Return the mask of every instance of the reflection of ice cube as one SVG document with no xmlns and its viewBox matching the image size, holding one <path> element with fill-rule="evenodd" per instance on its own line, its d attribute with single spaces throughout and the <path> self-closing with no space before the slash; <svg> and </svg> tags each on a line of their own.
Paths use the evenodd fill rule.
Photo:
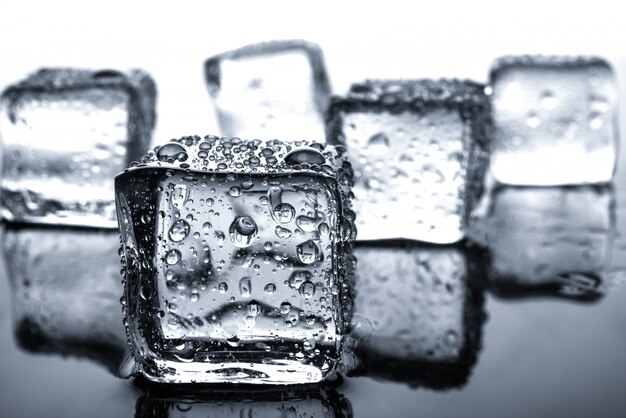
<svg viewBox="0 0 626 418">
<path fill-rule="evenodd" d="M 112 70 L 94 71 L 67 69 L 45 69 L 6 89 L 0 101 L 0 136 L 2 143 L 2 214 L 6 219 L 56 224 L 67 224 L 112 227 L 116 226 L 113 186 L 113 177 L 127 166 L 129 162 L 143 154 L 149 146 L 150 136 L 154 123 L 155 85 L 148 75 L 134 70 L 127 75 Z"/>
<path fill-rule="evenodd" d="M 215 56 L 205 62 L 206 79 L 210 93 L 214 100 L 223 135 L 247 138 L 274 139 L 305 139 L 323 141 L 324 136 L 323 117 L 330 89 L 321 49 L 317 45 L 303 41 L 274 41 L 249 46 Z"/>
<path fill-rule="evenodd" d="M 354 252 L 357 259 L 357 276 L 352 338 L 355 342 L 354 352 L 356 360 L 352 374 L 380 377 L 390 380 L 407 382 L 413 385 L 440 389 L 461 386 L 465 383 L 478 356 L 484 318 L 482 293 L 480 289 L 477 268 L 480 264 L 478 259 L 466 258 L 466 253 L 455 247 L 427 247 L 409 243 L 381 243 L 357 247 Z"/>
<path fill-rule="evenodd" d="M 613 192 L 611 187 L 578 186 L 574 187 L 547 188 L 531 187 L 507 187 L 496 189 L 491 198 L 488 216 L 478 220 L 472 228 L 471 237 L 489 247 L 491 255 L 489 278 L 494 291 L 501 296 L 516 297 L 541 294 L 584 300 L 598 299 L 603 291 L 605 275 L 609 260 L 614 232 L 614 213 Z"/>
<path fill-rule="evenodd" d="M 333 98 L 327 116 L 327 142 L 334 144 L 339 143 L 347 146 L 355 174 L 355 211 L 359 214 L 357 225 L 360 240 L 392 238 L 406 238 L 435 243 L 452 243 L 462 239 L 468 214 L 482 188 L 482 179 L 487 159 L 487 102 L 482 86 L 471 82 L 422 80 L 418 81 L 371 81 L 354 85 L 346 98 Z"/>
<path fill-rule="evenodd" d="M 612 179 L 615 167 L 618 141 L 617 118 L 617 92 L 612 70 L 606 62 L 599 58 L 522 56 L 504 58 L 496 61 L 491 72 L 492 94 L 492 107 L 495 135 L 491 169 L 495 178 L 502 183 L 516 185 L 552 185 L 608 182 Z"/>
<path fill-rule="evenodd" d="M 347 189 L 340 185 L 350 181 L 342 176 L 346 168 L 333 147 L 318 144 L 248 141 L 197 137 L 170 142 L 147 156 L 144 163 L 117 177 L 116 186 L 127 279 L 128 318 L 135 357 L 149 379 L 165 382 L 190 382 L 303 383 L 326 379 L 334 374 L 344 326 L 345 267 L 348 263 L 343 240 L 350 240 L 352 230 L 348 215 Z"/>
<path fill-rule="evenodd" d="M 13 320 L 17 340 L 20 347 L 31 352 L 79 356 L 86 357 L 106 366 L 117 375 L 125 372 L 120 369 L 128 351 L 120 304 L 122 289 L 117 250 L 119 243 L 117 234 L 113 231 L 106 231 L 36 227 L 6 226 L 3 250 L 12 292 Z"/>
<path fill-rule="evenodd" d="M 159 388 L 147 386 L 137 403 L 136 418 L 184 417 L 191 418 L 199 417 L 224 418 L 238 417 L 253 418 L 275 418 L 279 417 L 292 418 L 352 418 L 351 402 L 331 388 L 323 387 L 292 386 L 287 390 L 248 390 L 223 388 L 219 390 L 203 389 L 188 386 Z"/>
</svg>

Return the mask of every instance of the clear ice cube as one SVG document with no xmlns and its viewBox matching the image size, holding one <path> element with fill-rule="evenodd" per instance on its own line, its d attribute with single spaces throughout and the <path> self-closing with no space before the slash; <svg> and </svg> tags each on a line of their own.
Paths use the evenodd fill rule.
<svg viewBox="0 0 626 418">
<path fill-rule="evenodd" d="M 491 164 L 491 171 L 495 179 L 503 184 L 545 186 L 571 184 L 600 183 L 611 181 L 616 165 L 618 139 L 617 96 L 616 85 L 612 70 L 608 63 L 599 58 L 534 56 L 514 56 L 501 58 L 495 62 L 491 71 L 492 111 L 495 134 Z"/>
<path fill-rule="evenodd" d="M 334 375 L 350 306 L 350 241 L 354 238 L 353 213 L 349 209 L 350 166 L 334 147 L 314 143 L 270 141 L 266 142 L 210 137 L 188 137 L 164 145 L 116 178 L 116 192 L 125 270 L 128 330 L 134 356 L 147 379 L 162 382 L 228 382 L 284 384 L 317 382 Z"/>
<path fill-rule="evenodd" d="M 183 385 L 184 389 L 168 387 L 165 391 L 149 387 L 143 392 L 136 405 L 136 418 L 168 417 L 173 418 L 193 418 L 197 417 L 226 418 L 236 417 L 249 418 L 255 417 L 264 418 L 282 417 L 287 418 L 352 418 L 353 414 L 349 400 L 344 397 L 335 390 L 327 387 L 308 387 L 292 386 L 288 391 L 275 389 L 269 390 L 244 390 L 240 389 L 200 390 Z"/>
<path fill-rule="evenodd" d="M 483 176 L 488 158 L 488 105 L 483 86 L 471 82 L 451 80 L 419 80 L 415 81 L 370 81 L 353 85 L 347 97 L 333 97 L 327 115 L 327 143 L 347 146 L 354 173 L 355 211 L 359 214 L 357 225 L 360 240 L 404 238 L 433 243 L 453 243 L 463 238 L 467 219 L 474 202 L 481 194 Z"/>
<path fill-rule="evenodd" d="M 498 187 L 490 198 L 488 213 L 473 223 L 470 234 L 472 240 L 487 247 L 490 253 L 488 276 L 490 287 L 497 295 L 510 298 L 542 295 L 581 300 L 596 300 L 604 293 L 607 283 L 606 279 L 615 231 L 614 197 L 612 186 L 578 186 L 574 187 Z"/>
<path fill-rule="evenodd" d="M 288 41 L 275 41 L 251 45 L 209 58 L 205 64 L 206 79 L 210 95 L 213 98 L 222 134 L 229 136 L 266 139 L 300 139 L 324 141 L 324 124 L 323 117 L 330 91 L 330 86 L 321 49 L 316 45 L 305 41 L 290 40 Z"/>
<path fill-rule="evenodd" d="M 113 70 L 93 71 L 70 69 L 42 69 L 24 80 L 6 89 L 0 99 L 0 137 L 2 144 L 2 170 L 0 202 L 3 217 L 8 220 L 53 224 L 82 225 L 100 227 L 116 227 L 113 177 L 148 149 L 155 117 L 154 112 L 156 90 L 153 81 L 147 74 L 137 70 L 124 74 Z"/>
<path fill-rule="evenodd" d="M 119 258 L 117 254 L 119 239 L 115 231 L 37 226 L 6 225 L 2 246 L 11 292 L 11 299 L 15 335 L 18 345 L 24 350 L 35 353 L 67 355 L 87 358 L 107 367 L 114 374 L 125 377 L 128 371 L 123 368 L 129 353 L 119 302 L 122 292 Z"/>
<path fill-rule="evenodd" d="M 346 366 L 350 375 L 362 375 L 436 389 L 443 389 L 464 386 L 476 361 L 481 345 L 482 328 L 484 320 L 482 282 L 480 257 L 456 247 L 423 246 L 408 242 L 379 242 L 358 246 L 354 249 L 357 260 L 353 323 L 351 337 L 351 348 L 346 356 Z"/>
</svg>

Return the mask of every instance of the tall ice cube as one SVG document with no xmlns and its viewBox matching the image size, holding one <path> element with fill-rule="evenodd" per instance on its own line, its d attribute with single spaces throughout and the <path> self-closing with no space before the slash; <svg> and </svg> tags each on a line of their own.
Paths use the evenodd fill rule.
<svg viewBox="0 0 626 418">
<path fill-rule="evenodd" d="M 272 139 L 300 139 L 324 141 L 324 125 L 323 116 L 330 93 L 330 85 L 321 49 L 315 44 L 299 40 L 285 40 L 268 42 L 251 45 L 209 58 L 205 63 L 205 74 L 209 92 L 214 101 L 221 130 L 223 135 L 249 138 Z"/>
<path fill-rule="evenodd" d="M 113 178 L 131 162 L 145 153 L 149 146 L 151 132 L 154 125 L 156 88 L 153 81 L 145 72 L 134 70 L 126 74 L 111 70 L 92 71 L 73 69 L 42 69 L 20 82 L 6 89 L 0 99 L 0 130 L 2 169 L 0 200 L 2 215 L 6 220 L 54 224 L 84 225 L 98 227 L 116 227 Z"/>
<path fill-rule="evenodd" d="M 360 241 L 392 238 L 404 238 L 433 243 L 452 243 L 462 239 L 470 210 L 481 193 L 483 176 L 488 161 L 488 105 L 483 86 L 469 81 L 445 80 L 368 81 L 353 85 L 347 97 L 333 97 L 327 115 L 327 143 L 346 145 L 354 171 L 355 211 L 359 214 L 357 225 Z"/>
<path fill-rule="evenodd" d="M 162 146 L 116 178 L 116 193 L 125 274 L 126 316 L 132 351 L 141 371 L 150 380 L 161 382 L 214 382 L 287 384 L 317 382 L 333 376 L 341 350 L 345 324 L 349 320 L 350 290 L 353 262 L 349 246 L 355 232 L 348 196 L 351 182 L 351 169 L 340 148 L 313 143 L 230 139 L 207 136 L 182 138 Z"/>
<path fill-rule="evenodd" d="M 604 59 L 593 57 L 512 56 L 501 58 L 494 63 L 490 76 L 492 92 L 492 111 L 495 134 L 491 166 L 492 175 L 498 182 L 511 185 L 529 185 L 542 186 L 609 182 L 613 177 L 616 166 L 618 139 L 617 89 L 612 69 Z"/>
</svg>

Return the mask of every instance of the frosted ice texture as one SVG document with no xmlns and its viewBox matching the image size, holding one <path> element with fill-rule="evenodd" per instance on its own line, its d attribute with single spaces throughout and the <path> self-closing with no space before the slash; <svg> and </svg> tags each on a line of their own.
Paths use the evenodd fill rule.
<svg viewBox="0 0 626 418">
<path fill-rule="evenodd" d="M 502 58 L 495 62 L 491 71 L 492 111 L 495 133 L 491 170 L 495 179 L 504 184 L 542 186 L 609 182 L 614 174 L 618 148 L 617 88 L 611 67 L 603 59 L 590 57 L 515 56 Z"/>
<path fill-rule="evenodd" d="M 153 81 L 146 73 L 135 70 L 125 74 L 113 70 L 93 71 L 70 69 L 43 69 L 5 90 L 0 100 L 0 132 L 2 164 L 1 201 L 2 216 L 7 220 L 54 224 L 64 224 L 100 227 L 116 227 L 113 181 L 114 176 L 148 149 L 155 117 L 154 112 L 156 90 Z"/>
<path fill-rule="evenodd" d="M 324 142 L 324 124 L 323 117 L 330 91 L 330 87 L 321 49 L 317 45 L 304 41 L 294 40 L 290 41 L 275 41 L 251 45 L 209 58 L 204 65 L 208 89 L 213 99 L 221 130 L 223 135 L 246 138 L 273 139 L 303 139 Z"/>
<path fill-rule="evenodd" d="M 353 85 L 347 97 L 333 97 L 327 116 L 327 143 L 346 145 L 355 174 L 355 211 L 360 214 L 356 222 L 360 240 L 372 240 L 389 238 L 405 238 L 434 243 L 453 243 L 463 238 L 468 216 L 475 201 L 482 192 L 482 180 L 488 157 L 488 104 L 481 85 L 470 82 L 451 80 L 418 80 L 414 81 L 370 81 Z"/>
</svg>

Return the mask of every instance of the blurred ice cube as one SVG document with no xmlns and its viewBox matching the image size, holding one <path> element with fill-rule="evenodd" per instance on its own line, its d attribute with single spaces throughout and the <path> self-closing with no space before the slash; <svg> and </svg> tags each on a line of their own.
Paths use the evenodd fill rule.
<svg viewBox="0 0 626 418">
<path fill-rule="evenodd" d="M 594 300 L 602 296 L 606 284 L 605 279 L 609 262 L 614 234 L 614 196 L 611 186 L 580 186 L 576 187 L 505 187 L 496 189 L 492 197 L 488 215 L 474 224 L 470 235 L 474 240 L 487 246 L 491 254 L 489 277 L 491 287 L 497 295 L 507 297 L 517 297 L 539 295 L 548 295 L 580 300 Z"/>
<path fill-rule="evenodd" d="M 483 86 L 469 81 L 443 80 L 419 80 L 415 81 L 370 81 L 353 85 L 346 98 L 332 98 L 327 115 L 327 143 L 346 145 L 355 174 L 355 210 L 358 214 L 357 225 L 360 240 L 404 238 L 433 243 L 452 243 L 463 239 L 467 216 L 482 190 L 482 181 L 487 162 L 488 140 L 488 105 Z"/>
<path fill-rule="evenodd" d="M 360 245 L 356 248 L 357 270 L 352 340 L 354 357 L 346 357 L 352 375 L 362 375 L 436 389 L 445 389 L 464 385 L 477 359 L 481 344 L 482 327 L 484 319 L 480 272 L 480 258 L 467 257 L 464 251 L 455 247 L 443 247 L 423 246 L 408 242 L 382 242 Z"/>
<path fill-rule="evenodd" d="M 156 90 L 152 79 L 145 73 L 135 70 L 125 74 L 112 70 L 92 71 L 72 69 L 43 69 L 5 90 L 0 100 L 0 137 L 2 144 L 1 208 L 4 219 L 40 223 L 82 225 L 102 227 L 116 227 L 113 181 L 114 176 L 147 150 L 155 118 L 154 110 Z"/>
<path fill-rule="evenodd" d="M 289 40 L 287 41 L 274 41 L 251 45 L 209 58 L 205 64 L 205 71 L 209 92 L 214 101 L 221 130 L 223 135 L 246 138 L 271 139 L 302 139 L 324 141 L 323 115 L 330 92 L 330 87 L 321 49 L 316 45 L 302 40 Z"/>
<path fill-rule="evenodd" d="M 28 352 L 67 355 L 87 358 L 105 366 L 113 373 L 119 376 L 126 372 L 121 368 L 129 352 L 122 320 L 120 301 L 122 293 L 119 259 L 117 253 L 119 243 L 117 231 L 102 231 L 91 229 L 72 229 L 55 227 L 10 225 L 5 227 L 2 248 L 10 284 L 15 336 L 20 347 Z"/>
<path fill-rule="evenodd" d="M 168 417 L 173 418 L 194 417 L 229 418 L 233 417 L 252 418 L 352 418 L 352 409 L 349 401 L 330 387 L 300 386 L 291 386 L 287 388 L 257 389 L 253 391 L 235 387 L 208 388 L 186 385 L 166 386 L 147 386 L 136 404 L 136 418 L 155 418 Z"/>
<path fill-rule="evenodd" d="M 496 61 L 491 71 L 492 107 L 495 135 L 491 167 L 495 179 L 504 184 L 542 186 L 609 182 L 612 178 L 615 170 L 618 140 L 616 83 L 610 65 L 601 58 L 524 56 L 502 58 Z"/>
</svg>

